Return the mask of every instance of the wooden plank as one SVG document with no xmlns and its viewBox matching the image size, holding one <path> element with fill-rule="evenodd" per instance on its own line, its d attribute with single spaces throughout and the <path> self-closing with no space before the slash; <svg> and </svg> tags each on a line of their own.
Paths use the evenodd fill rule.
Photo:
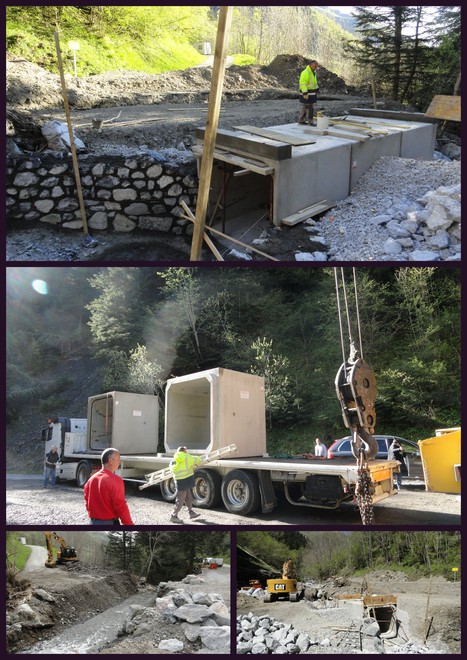
<svg viewBox="0 0 467 660">
<path fill-rule="evenodd" d="M 288 135 L 277 131 L 247 125 L 245 126 L 235 126 L 234 129 L 249 132 L 256 135 L 266 137 L 274 140 L 278 140 L 295 146 L 301 146 L 316 143 L 316 140 L 309 139 L 298 136 Z"/>
<path fill-rule="evenodd" d="M 349 140 L 361 141 L 362 142 L 368 140 L 370 136 L 365 136 L 360 133 L 353 133 L 349 130 L 350 131 L 345 131 L 338 129 L 327 129 L 323 131 L 316 129 L 311 128 L 303 130 L 306 133 L 311 133 L 317 135 L 336 137 Z"/>
<path fill-rule="evenodd" d="M 334 203 L 330 202 L 327 200 L 323 200 L 306 208 L 292 215 L 285 218 L 280 223 L 289 226 L 293 226 L 311 217 L 329 209 L 334 206 Z"/>
<path fill-rule="evenodd" d="M 274 173 L 274 167 L 264 164 L 259 161 L 256 161 L 242 157 L 220 149 L 215 149 L 214 154 L 214 159 L 229 163 L 262 175 L 269 175 Z M 203 153 L 203 147 L 195 144 L 192 148 L 193 153 L 198 156 L 202 157 Z"/>
<path fill-rule="evenodd" d="M 244 134 L 234 131 L 220 129 L 217 133 L 215 146 L 223 146 L 233 150 L 237 149 L 240 151 L 275 160 L 283 160 L 291 158 L 292 152 L 292 148 L 290 144 L 282 143 L 257 136 Z M 195 134 L 198 139 L 204 140 L 205 129 L 199 127 L 195 129 Z"/>
<path fill-rule="evenodd" d="M 461 97 L 459 96 L 436 95 L 433 98 L 430 105 L 425 113 L 427 117 L 431 117 L 451 121 L 461 121 Z"/>
<path fill-rule="evenodd" d="M 233 10 L 233 6 L 221 6 L 219 12 L 219 18 L 213 66 L 211 86 L 206 123 L 206 131 L 205 146 L 201 165 L 194 228 L 191 247 L 190 261 L 200 261 L 209 196 L 213 163 L 213 159 L 221 102 L 222 92 L 226 63 L 229 32 Z"/>
<path fill-rule="evenodd" d="M 252 246 L 242 242 L 222 232 L 211 227 L 206 227 L 207 230 L 228 240 L 247 249 L 256 253 L 270 260 L 275 261 L 279 261 L 278 259 L 259 250 Z M 190 216 L 182 214 L 180 217 L 194 222 Z"/>
<path fill-rule="evenodd" d="M 406 121 L 412 121 L 426 123 L 436 123 L 435 119 L 428 117 L 424 113 L 391 111 L 389 110 L 375 110 L 367 108 L 352 108 L 348 111 L 350 115 L 355 115 L 360 116 L 391 119 Z"/>
</svg>

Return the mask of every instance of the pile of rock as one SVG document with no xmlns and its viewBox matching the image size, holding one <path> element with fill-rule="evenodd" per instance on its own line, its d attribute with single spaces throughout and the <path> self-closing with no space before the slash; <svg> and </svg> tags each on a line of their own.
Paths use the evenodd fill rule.
<svg viewBox="0 0 467 660">
<path fill-rule="evenodd" d="M 162 651 L 178 653 L 230 654 L 230 612 L 222 597 L 217 593 L 191 592 L 179 586 L 172 588 L 172 583 L 160 583 L 154 606 L 146 607 L 132 604 L 127 618 L 119 634 L 136 636 L 150 635 L 157 648 Z M 187 576 L 182 582 L 188 584 L 200 584 L 205 580 L 197 576 Z"/>
<path fill-rule="evenodd" d="M 267 615 L 257 616 L 251 612 L 246 615 L 240 615 L 237 619 L 237 654 L 295 654 L 307 652 L 311 646 L 318 645 L 329 648 L 330 642 L 328 638 L 311 637 L 298 631 L 290 624 L 283 623 Z"/>
<path fill-rule="evenodd" d="M 372 166 L 360 179 L 349 197 L 339 202 L 330 210 L 318 219 L 311 219 L 303 224 L 309 235 L 309 248 L 295 254 L 295 260 L 326 261 L 356 260 L 413 261 L 448 261 L 461 259 L 460 224 L 461 205 L 460 200 L 460 162 L 451 161 L 421 161 L 387 156 L 379 159 Z"/>
<path fill-rule="evenodd" d="M 280 622 L 268 615 L 256 615 L 250 612 L 246 615 L 237 616 L 237 633 L 236 654 L 343 654 L 350 653 L 383 654 L 387 652 L 401 654 L 415 654 L 440 653 L 442 652 L 426 645 L 402 640 L 385 640 L 380 638 L 380 629 L 378 623 L 370 617 L 365 618 L 358 625 L 347 617 L 339 621 L 335 619 L 333 628 L 328 628 L 326 632 L 306 633 L 297 630 L 292 624 Z M 336 610 L 336 615 L 342 612 Z"/>
</svg>

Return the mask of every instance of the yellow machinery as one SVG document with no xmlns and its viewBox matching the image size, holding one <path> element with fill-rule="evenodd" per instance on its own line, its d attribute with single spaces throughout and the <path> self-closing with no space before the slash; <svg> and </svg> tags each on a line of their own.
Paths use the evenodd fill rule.
<svg viewBox="0 0 467 660">
<path fill-rule="evenodd" d="M 293 566 L 292 561 L 290 558 L 283 564 L 282 579 L 271 579 L 267 580 L 267 589 L 263 601 L 266 602 L 272 602 L 281 598 L 295 602 L 300 599 L 301 593 L 298 589 L 297 585 L 297 581 L 293 576 Z"/>
<path fill-rule="evenodd" d="M 425 481 L 427 491 L 451 493 L 460 494 L 461 490 L 460 474 L 461 460 L 461 429 L 457 427 L 455 428 L 436 430 L 436 436 L 419 442 Z"/>
<path fill-rule="evenodd" d="M 44 534 L 46 538 L 46 541 L 48 556 L 45 566 L 53 569 L 58 564 L 78 561 L 77 554 L 75 548 L 68 546 L 63 538 L 54 532 L 45 531 Z M 54 556 L 52 540 L 56 540 L 60 547 L 57 551 L 56 559 Z"/>
</svg>

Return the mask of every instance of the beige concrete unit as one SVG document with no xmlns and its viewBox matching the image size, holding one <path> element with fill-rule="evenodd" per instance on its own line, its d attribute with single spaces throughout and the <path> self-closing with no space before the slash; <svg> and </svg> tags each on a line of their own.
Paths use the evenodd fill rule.
<svg viewBox="0 0 467 660">
<path fill-rule="evenodd" d="M 88 452 L 101 452 L 106 448 L 112 446 L 125 454 L 137 454 L 152 453 L 156 451 L 158 439 L 159 408 L 157 396 L 118 392 L 114 391 L 105 394 L 93 396 L 88 399 L 88 409 L 87 442 Z"/>
<path fill-rule="evenodd" d="M 374 112 L 370 117 L 354 115 L 330 119 L 329 129 L 325 130 L 294 124 L 288 124 L 259 129 L 243 126 L 236 132 L 229 131 L 228 144 L 220 139 L 216 143 L 208 220 L 212 213 L 218 221 L 220 208 L 225 232 L 234 235 L 235 226 L 251 214 L 250 226 L 264 216 L 277 226 L 301 211 L 324 200 L 331 204 L 348 196 L 360 178 L 379 157 L 388 156 L 431 160 L 433 157 L 437 124 L 416 120 L 420 114 L 395 113 L 389 118 Z M 201 162 L 203 147 L 202 137 L 198 134 L 198 141 L 193 150 Z M 261 151 L 259 132 L 268 137 L 261 138 L 271 147 L 269 151 Z M 278 149 L 282 149 L 280 156 L 274 157 L 274 138 Z"/>
<path fill-rule="evenodd" d="M 264 378 L 258 376 L 217 368 L 168 380 L 166 391 L 165 437 L 165 448 L 168 453 L 173 453 L 179 445 L 186 445 L 189 451 L 203 453 L 216 450 L 234 443 L 238 447 L 234 457 L 245 457 L 262 455 L 266 449 Z"/>
</svg>

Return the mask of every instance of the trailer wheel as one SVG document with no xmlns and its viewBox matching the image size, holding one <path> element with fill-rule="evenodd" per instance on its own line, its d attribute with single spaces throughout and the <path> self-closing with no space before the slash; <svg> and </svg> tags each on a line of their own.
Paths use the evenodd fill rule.
<svg viewBox="0 0 467 660">
<path fill-rule="evenodd" d="M 234 470 L 226 475 L 222 482 L 221 491 L 223 503 L 229 512 L 244 515 L 252 514 L 257 511 L 260 506 L 261 500 L 258 477 L 253 471 Z"/>
<path fill-rule="evenodd" d="M 79 487 L 84 487 L 89 478 L 91 474 L 91 464 L 87 461 L 80 461 L 77 467 L 76 472 L 76 482 Z"/>
<path fill-rule="evenodd" d="M 208 509 L 217 506 L 221 501 L 221 484 L 222 478 L 217 472 L 207 469 L 200 469 L 195 471 L 195 485 L 192 490 L 193 498 L 193 504 L 200 508 Z"/>
<path fill-rule="evenodd" d="M 175 502 L 177 495 L 177 490 L 175 480 L 172 478 L 164 481 L 160 483 L 161 492 L 162 496 L 165 501 L 170 503 Z"/>
</svg>

